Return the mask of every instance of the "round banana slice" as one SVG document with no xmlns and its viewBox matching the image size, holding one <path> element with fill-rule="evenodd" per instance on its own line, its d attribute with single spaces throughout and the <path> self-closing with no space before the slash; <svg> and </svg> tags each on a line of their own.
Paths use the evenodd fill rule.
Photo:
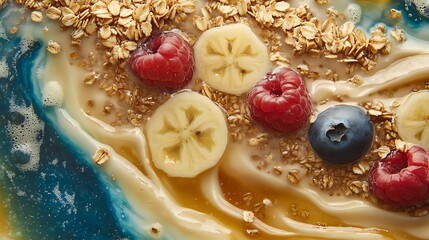
<svg viewBox="0 0 429 240">
<path fill-rule="evenodd" d="M 255 84 L 259 80 L 265 75 L 268 70 L 269 64 L 269 59 L 267 47 L 264 44 L 252 31 L 249 27 L 243 24 L 232 24 L 219 27 L 213 28 L 204 32 L 200 37 L 194 46 L 194 52 L 196 68 L 196 75 L 213 88 L 220 91 L 232 94 L 238 95 L 250 90 Z"/>
<path fill-rule="evenodd" d="M 398 110 L 396 118 L 397 126 L 399 135 L 404 141 L 413 143 L 418 144 L 428 149 L 429 147 L 429 91 L 419 91 L 421 92 L 412 93 L 406 97 L 405 101 L 401 104 Z"/>
<path fill-rule="evenodd" d="M 221 109 L 208 98 L 195 92 L 188 91 L 179 93 L 175 95 L 157 109 L 146 125 L 146 134 L 152 159 L 156 167 L 162 170 L 170 176 L 191 178 L 216 165 L 221 158 L 225 150 L 228 139 L 228 131 L 225 118 Z"/>
</svg>

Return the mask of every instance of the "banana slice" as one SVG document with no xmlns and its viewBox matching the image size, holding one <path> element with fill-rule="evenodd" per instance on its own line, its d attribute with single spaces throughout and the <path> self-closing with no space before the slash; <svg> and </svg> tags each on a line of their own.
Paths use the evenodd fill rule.
<svg viewBox="0 0 429 240">
<path fill-rule="evenodd" d="M 228 131 L 225 118 L 221 109 L 209 99 L 195 92 L 188 91 L 179 93 L 175 95 L 157 109 L 146 125 L 146 134 L 153 161 L 156 167 L 162 170 L 170 176 L 175 177 L 184 177 L 191 178 L 216 165 L 221 158 L 225 150 L 228 139 Z"/>
<path fill-rule="evenodd" d="M 405 141 L 417 144 L 429 149 L 429 91 L 419 91 L 421 92 L 411 93 L 401 105 L 398 110 L 396 118 L 399 136 Z"/>
<path fill-rule="evenodd" d="M 259 80 L 263 77 L 268 70 L 269 64 L 269 59 L 267 47 L 264 44 L 252 31 L 249 27 L 243 24 L 232 24 L 224 26 L 213 28 L 203 33 L 194 46 L 194 52 L 196 68 L 196 75 L 213 88 L 220 91 L 232 94 L 238 95 L 250 90 L 255 84 Z"/>
</svg>

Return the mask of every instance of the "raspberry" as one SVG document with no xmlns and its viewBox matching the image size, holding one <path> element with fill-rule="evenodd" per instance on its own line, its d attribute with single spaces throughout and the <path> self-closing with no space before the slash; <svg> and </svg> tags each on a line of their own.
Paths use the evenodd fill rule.
<svg viewBox="0 0 429 240">
<path fill-rule="evenodd" d="M 132 70 L 141 80 L 149 85 L 157 87 L 161 89 L 172 91 L 177 90 L 185 86 L 192 78 L 194 70 L 194 58 L 192 48 L 187 41 L 183 39 L 180 35 L 170 31 L 166 31 L 153 35 L 133 52 L 129 60 Z"/>
<path fill-rule="evenodd" d="M 371 191 L 380 202 L 387 204 L 395 208 L 403 208 L 422 205 L 429 200 L 429 155 L 423 148 L 416 146 L 412 146 L 406 153 L 398 151 L 393 151 L 380 161 L 376 162 L 370 171 L 369 186 Z"/>
<path fill-rule="evenodd" d="M 291 69 L 289 68 L 283 68 L 278 71 L 272 73 L 268 73 L 263 79 L 259 81 L 249 93 L 248 98 L 250 113 L 253 119 L 259 122 L 266 127 L 284 133 L 292 132 L 303 126 L 310 116 L 311 110 L 311 102 L 304 83 L 300 75 Z"/>
</svg>

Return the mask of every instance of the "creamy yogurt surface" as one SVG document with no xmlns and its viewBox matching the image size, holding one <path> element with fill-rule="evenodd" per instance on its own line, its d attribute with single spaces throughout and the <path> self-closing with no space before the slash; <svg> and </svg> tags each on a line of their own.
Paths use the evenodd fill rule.
<svg viewBox="0 0 429 240">
<path fill-rule="evenodd" d="M 0 200 L 4 203 L 0 208 L 0 239 L 43 239 L 57 237 L 84 239 L 351 239 L 426 239 L 429 221 L 426 208 L 401 211 L 386 209 L 372 201 L 359 176 L 367 174 L 379 146 L 374 146 L 372 155 L 347 168 L 351 170 L 360 168 L 362 173 L 355 172 L 357 191 L 349 185 L 348 191 L 342 191 L 340 183 L 327 179 L 326 184 L 339 184 L 338 189 L 323 186 L 315 168 L 328 172 L 337 170 L 314 160 L 318 165 L 306 167 L 303 160 L 314 155 L 305 137 L 305 129 L 300 130 L 296 135 L 284 136 L 258 129 L 260 139 L 268 139 L 265 145 L 251 144 L 253 137 L 237 139 L 232 135 L 219 164 L 193 178 L 173 178 L 156 168 L 152 161 L 144 121 L 135 124 L 117 120 L 125 118 L 120 114 L 128 107 L 124 99 L 135 93 L 124 91 L 124 96 L 111 94 L 106 84 L 114 82 L 115 73 L 105 69 L 106 51 L 98 42 L 97 34 L 82 38 L 79 46 L 73 45 L 72 29 L 60 27 L 60 22 L 46 17 L 40 22 L 31 19 L 32 12 L 11 1 L 0 10 L 0 41 L 4 47 L 0 61 L 0 86 L 2 97 L 1 121 L 4 126 L 0 133 L 4 139 L 0 149 Z M 309 11 L 322 20 L 327 18 L 327 9 L 332 8 L 339 14 L 339 23 L 352 22 L 368 36 L 381 23 L 392 47 L 389 53 L 380 55 L 371 69 L 358 69 L 351 73 L 346 70 L 347 63 L 336 58 L 310 57 L 306 54 L 294 54 L 290 46 L 282 45 L 280 52 L 290 60 L 287 64 L 303 74 L 314 106 L 314 116 L 330 106 L 341 104 L 361 105 L 375 119 L 379 111 L 389 116 L 396 113 L 397 107 L 412 91 L 425 91 L 429 74 L 428 25 L 427 7 L 425 1 L 402 1 L 398 4 L 387 1 L 330 1 L 285 1 L 293 7 L 309 6 Z M 175 25 L 194 42 L 201 33 L 196 26 L 186 22 Z M 245 20 L 263 40 L 265 35 L 262 27 L 252 20 Z M 130 86 L 142 86 L 126 66 L 126 79 Z M 159 106 L 170 94 L 158 94 L 148 106 Z M 397 40 L 389 34 L 396 29 L 402 29 L 407 39 Z M 205 15 L 201 9 L 207 2 L 201 1 L 196 4 L 196 16 Z M 388 15 L 391 8 L 402 13 L 398 20 Z M 194 78 L 187 88 L 198 89 L 198 80 Z M 308 73 L 307 68 L 321 73 L 316 78 Z M 366 102 L 382 103 L 383 108 L 376 108 Z M 271 60 L 273 68 L 286 62 Z M 121 64 L 120 60 L 111 58 L 109 64 Z M 97 157 L 102 153 L 108 154 L 104 162 Z M 61 46 L 60 52 L 48 48 Z M 336 75 L 322 73 L 331 69 Z"/>
</svg>

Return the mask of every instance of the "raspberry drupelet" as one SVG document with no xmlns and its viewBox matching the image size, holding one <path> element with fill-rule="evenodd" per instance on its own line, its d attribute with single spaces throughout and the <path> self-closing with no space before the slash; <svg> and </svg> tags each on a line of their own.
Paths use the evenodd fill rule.
<svg viewBox="0 0 429 240">
<path fill-rule="evenodd" d="M 370 171 L 369 186 L 371 191 L 374 195 L 381 203 L 386 204 L 394 208 L 402 208 L 418 206 L 426 203 L 429 199 L 429 154 L 422 148 L 417 146 L 413 146 L 407 152 L 402 152 L 397 150 L 390 153 L 383 159 L 374 164 Z"/>
<path fill-rule="evenodd" d="M 138 76 L 140 80 L 150 85 L 163 90 L 174 91 L 184 87 L 192 78 L 194 70 L 194 61 L 193 50 L 189 43 L 178 34 L 170 31 L 167 31 L 155 34 L 137 48 L 131 55 L 129 61 L 132 71 Z"/>
<path fill-rule="evenodd" d="M 311 102 L 304 82 L 299 74 L 289 68 L 282 68 L 272 73 L 268 73 L 263 79 L 259 81 L 249 93 L 248 98 L 249 107 L 251 116 L 255 121 L 259 122 L 265 127 L 284 133 L 292 132 L 303 126 L 307 121 L 311 113 Z"/>
</svg>

